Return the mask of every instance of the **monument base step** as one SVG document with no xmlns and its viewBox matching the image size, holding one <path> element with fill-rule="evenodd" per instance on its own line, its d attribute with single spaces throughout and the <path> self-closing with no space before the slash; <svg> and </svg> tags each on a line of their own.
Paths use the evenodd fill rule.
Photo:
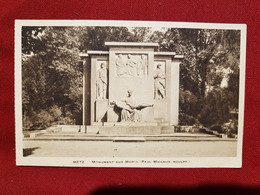
<svg viewBox="0 0 260 195">
<path fill-rule="evenodd" d="M 113 142 L 145 142 L 145 138 L 143 137 L 115 137 L 113 140 Z"/>
<path fill-rule="evenodd" d="M 110 127 L 121 126 L 147 126 L 145 127 L 150 126 L 156 126 L 160 125 L 160 122 L 136 122 L 138 123 L 132 122 L 95 122 L 91 125 L 94 126 L 106 126 Z M 167 122 L 162 123 L 165 124 L 169 125 L 169 123 Z"/>
<path fill-rule="evenodd" d="M 103 141 L 124 142 L 134 142 L 155 141 L 236 141 L 236 139 L 230 138 L 225 139 L 212 135 L 200 133 L 177 133 L 171 134 L 149 135 L 130 135 L 132 134 L 124 135 L 117 135 L 113 134 L 103 135 L 97 134 L 75 133 L 71 133 L 58 132 L 54 133 L 46 133 L 38 134 L 37 136 L 33 137 L 24 138 L 24 140 L 39 141 Z"/>
<path fill-rule="evenodd" d="M 171 137 L 177 135 L 179 136 L 183 134 L 184 137 L 192 135 L 200 136 L 203 135 L 222 138 L 223 139 L 230 139 L 224 134 L 220 134 L 216 131 L 205 129 L 199 129 L 199 131 L 195 131 L 191 126 L 163 126 L 165 125 L 158 126 L 152 123 L 149 127 L 147 123 L 136 123 L 135 125 L 131 125 L 131 127 L 129 123 L 116 123 L 116 126 L 90 126 L 62 125 L 56 126 L 52 128 L 48 128 L 47 130 L 41 130 L 27 131 L 23 132 L 23 137 L 31 139 L 38 138 L 42 137 L 43 139 L 47 138 L 51 138 L 57 139 L 62 138 L 74 139 L 75 137 L 80 139 L 84 137 L 90 137 L 87 139 L 92 139 L 93 137 L 98 136 L 97 139 L 113 140 L 111 138 L 107 139 L 109 137 L 146 136 L 150 136 L 148 137 L 155 136 L 159 137 L 162 136 L 169 136 Z M 233 135 L 232 139 L 237 139 L 237 137 Z M 57 132 L 55 128 L 58 128 Z"/>
<path fill-rule="evenodd" d="M 152 135 L 169 134 L 173 134 L 175 130 L 175 127 L 173 126 L 111 126 L 100 126 L 102 127 L 98 127 L 98 134 L 102 135 L 103 134 L 125 135 L 127 134 L 136 135 Z M 91 129 L 96 129 L 97 132 L 97 127 L 94 126 L 93 128 L 91 127 L 88 128 L 89 132 L 87 130 L 87 133 L 92 132 L 94 131 Z"/>
</svg>

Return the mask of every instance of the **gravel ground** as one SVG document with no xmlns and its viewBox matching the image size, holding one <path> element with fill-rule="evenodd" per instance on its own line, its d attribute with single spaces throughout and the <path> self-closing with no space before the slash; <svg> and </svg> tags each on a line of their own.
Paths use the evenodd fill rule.
<svg viewBox="0 0 260 195">
<path fill-rule="evenodd" d="M 25 140 L 23 143 L 24 147 L 23 150 L 24 156 L 51 157 L 232 157 L 236 156 L 237 145 L 237 141 L 172 141 L 148 142 L 150 141 L 142 142 L 123 142 L 101 141 L 47 141 Z"/>
</svg>

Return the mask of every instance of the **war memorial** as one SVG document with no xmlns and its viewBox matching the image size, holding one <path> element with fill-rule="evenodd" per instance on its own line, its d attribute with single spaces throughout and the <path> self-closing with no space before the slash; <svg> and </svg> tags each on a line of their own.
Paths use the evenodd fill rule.
<svg viewBox="0 0 260 195">
<path fill-rule="evenodd" d="M 81 132 L 99 134 L 161 134 L 165 133 L 169 134 L 174 133 L 175 128 L 178 124 L 179 102 L 179 70 L 181 61 L 184 56 L 178 55 L 174 52 L 156 52 L 157 43 L 118 42 L 104 42 L 108 49 L 107 51 L 89 51 L 79 54 L 82 60 L 83 68 L 83 128 L 80 129 Z"/>
</svg>

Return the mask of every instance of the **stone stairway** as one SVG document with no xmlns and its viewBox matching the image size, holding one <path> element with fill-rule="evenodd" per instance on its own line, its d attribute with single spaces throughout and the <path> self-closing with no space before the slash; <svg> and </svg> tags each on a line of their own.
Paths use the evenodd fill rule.
<svg viewBox="0 0 260 195">
<path fill-rule="evenodd" d="M 143 123 L 123 122 L 125 123 L 119 122 L 121 123 L 104 122 L 106 123 L 95 123 L 91 126 L 87 126 L 85 130 L 86 133 L 91 134 L 98 134 L 102 135 L 105 134 L 124 135 L 128 134 L 133 135 L 152 135 L 169 134 L 173 134 L 175 131 L 175 126 L 170 126 L 168 122 L 151 122 L 147 123 L 147 122 Z"/>
<path fill-rule="evenodd" d="M 24 137 L 24 140 L 48 141 L 102 141 L 125 142 L 133 142 L 156 141 L 222 141 L 224 140 L 214 135 L 212 135 L 201 133 L 182 133 L 160 134 L 155 135 L 149 134 L 127 134 L 121 135 L 115 134 L 109 133 L 111 134 L 89 134 L 85 133 L 65 132 L 57 132 L 49 133 L 45 131 L 46 132 L 36 133 L 35 132 L 34 136 L 30 136 Z"/>
<path fill-rule="evenodd" d="M 166 122 L 155 122 L 153 123 L 100 123 L 96 123 L 91 126 L 54 126 L 49 128 L 45 130 L 40 131 L 28 132 L 24 134 L 24 140 L 58 140 L 81 141 L 112 141 L 117 142 L 122 141 L 128 142 L 161 141 L 204 141 L 233 140 L 226 137 L 220 136 L 217 134 L 211 132 L 201 131 L 194 131 L 191 126 L 171 126 Z"/>
<path fill-rule="evenodd" d="M 105 134 L 124 135 L 130 134 L 131 135 L 152 135 L 169 134 L 173 134 L 175 129 L 174 126 L 136 126 L 129 127 L 131 126 L 119 126 L 109 127 L 101 126 L 103 127 L 99 127 L 99 128 L 98 134 L 102 135 Z"/>
</svg>

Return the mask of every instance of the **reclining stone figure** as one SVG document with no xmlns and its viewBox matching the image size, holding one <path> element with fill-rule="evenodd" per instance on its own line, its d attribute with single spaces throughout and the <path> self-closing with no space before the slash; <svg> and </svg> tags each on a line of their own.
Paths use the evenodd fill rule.
<svg viewBox="0 0 260 195">
<path fill-rule="evenodd" d="M 128 95 L 126 99 L 121 101 L 115 101 L 111 102 L 111 105 L 115 105 L 117 108 L 121 109 L 121 117 L 120 115 L 121 122 L 141 122 L 142 120 L 141 110 L 147 107 L 153 107 L 153 104 L 136 104 L 136 102 L 134 97 L 132 94 L 134 93 L 130 90 L 127 91 Z"/>
</svg>

